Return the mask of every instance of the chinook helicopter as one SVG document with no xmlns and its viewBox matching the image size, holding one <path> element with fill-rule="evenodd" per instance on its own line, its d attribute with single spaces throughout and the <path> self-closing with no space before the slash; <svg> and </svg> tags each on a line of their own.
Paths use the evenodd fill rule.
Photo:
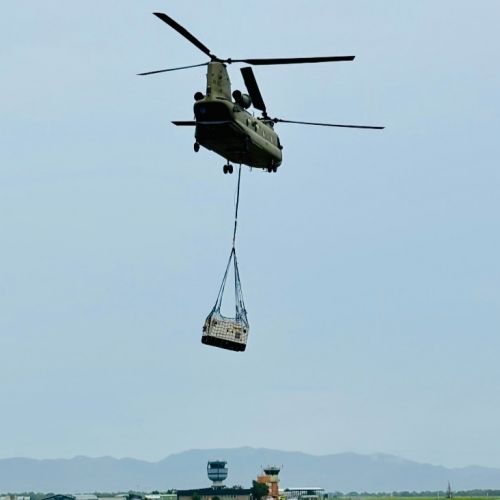
<svg viewBox="0 0 500 500">
<path fill-rule="evenodd" d="M 251 66 L 240 68 L 248 94 L 237 90 L 231 93 L 231 85 L 227 70 L 227 64 L 236 63 L 245 63 L 251 65 L 272 65 L 352 61 L 355 56 L 338 56 L 287 58 L 220 59 L 186 29 L 164 13 L 152 13 L 176 31 L 209 57 L 211 61 L 198 64 L 147 72 L 137 74 L 143 76 L 203 66 L 207 66 L 207 81 L 205 94 L 196 91 L 194 109 L 195 120 L 177 121 L 171 122 L 177 126 L 195 127 L 195 136 L 194 151 L 198 152 L 201 146 L 218 154 L 227 160 L 223 168 L 224 174 L 233 173 L 231 162 L 275 172 L 282 163 L 282 146 L 273 126 L 278 123 L 288 123 L 319 126 L 366 129 L 381 129 L 385 127 L 295 121 L 269 117 L 264 101 Z M 255 117 L 248 111 L 251 106 L 262 113 L 261 117 Z"/>
</svg>

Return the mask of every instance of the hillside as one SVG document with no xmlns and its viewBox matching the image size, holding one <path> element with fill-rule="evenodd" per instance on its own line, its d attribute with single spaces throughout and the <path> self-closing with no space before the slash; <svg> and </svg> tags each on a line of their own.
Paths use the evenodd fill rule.
<svg viewBox="0 0 500 500">
<path fill-rule="evenodd" d="M 148 462 L 129 458 L 119 459 L 109 457 L 91 458 L 81 456 L 69 459 L 43 460 L 16 458 L 0 460 L 0 492 L 28 491 L 75 492 L 143 490 L 202 487 L 209 484 L 206 474 L 206 462 L 211 459 L 228 460 L 229 476 L 225 484 L 249 486 L 263 465 L 272 464 L 282 465 L 281 482 L 282 487 L 311 486 L 320 486 L 329 491 L 416 491 L 445 489 L 448 479 L 455 489 L 500 488 L 500 469 L 475 466 L 460 468 L 453 468 L 419 463 L 384 454 L 365 455 L 346 453 L 318 456 L 304 453 L 244 447 L 231 449 L 193 450 L 171 455 L 158 462 Z"/>
</svg>

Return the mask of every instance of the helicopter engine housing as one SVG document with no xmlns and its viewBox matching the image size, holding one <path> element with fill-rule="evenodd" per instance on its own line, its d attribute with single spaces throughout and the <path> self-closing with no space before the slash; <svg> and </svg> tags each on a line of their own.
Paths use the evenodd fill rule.
<svg viewBox="0 0 500 500">
<path fill-rule="evenodd" d="M 249 108 L 252 104 L 252 102 L 251 97 L 247 94 L 245 94 L 238 90 L 235 90 L 232 94 L 232 95 L 235 100 L 237 104 L 245 109 Z"/>
</svg>

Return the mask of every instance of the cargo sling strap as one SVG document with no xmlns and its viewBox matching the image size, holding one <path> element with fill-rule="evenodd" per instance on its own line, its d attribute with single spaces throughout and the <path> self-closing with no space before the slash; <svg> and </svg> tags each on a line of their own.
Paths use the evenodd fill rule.
<svg viewBox="0 0 500 500">
<path fill-rule="evenodd" d="M 238 172 L 234 225 L 232 246 L 229 258 L 223 278 L 216 301 L 211 313 L 220 313 L 224 291 L 231 263 L 233 263 L 234 273 L 235 295 L 235 321 L 248 324 L 246 309 L 245 309 L 241 284 L 239 273 L 235 247 L 238 217 L 241 174 L 241 166 L 240 164 Z"/>
</svg>

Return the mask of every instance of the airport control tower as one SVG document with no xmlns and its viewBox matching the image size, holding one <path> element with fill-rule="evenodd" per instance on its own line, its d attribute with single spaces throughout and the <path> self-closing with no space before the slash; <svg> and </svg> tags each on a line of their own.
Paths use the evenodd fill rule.
<svg viewBox="0 0 500 500">
<path fill-rule="evenodd" d="M 219 488 L 224 487 L 223 481 L 227 478 L 228 474 L 228 470 L 226 466 L 227 462 L 225 461 L 215 460 L 217 461 L 209 461 L 207 465 L 207 474 L 209 479 L 213 482 L 212 487 L 215 488 Z"/>
<path fill-rule="evenodd" d="M 274 499 L 279 499 L 279 477 L 280 467 L 271 465 L 263 468 L 264 475 L 258 476 L 257 480 L 259 483 L 263 483 L 267 485 L 269 490 L 268 497 L 272 497 Z"/>
</svg>

